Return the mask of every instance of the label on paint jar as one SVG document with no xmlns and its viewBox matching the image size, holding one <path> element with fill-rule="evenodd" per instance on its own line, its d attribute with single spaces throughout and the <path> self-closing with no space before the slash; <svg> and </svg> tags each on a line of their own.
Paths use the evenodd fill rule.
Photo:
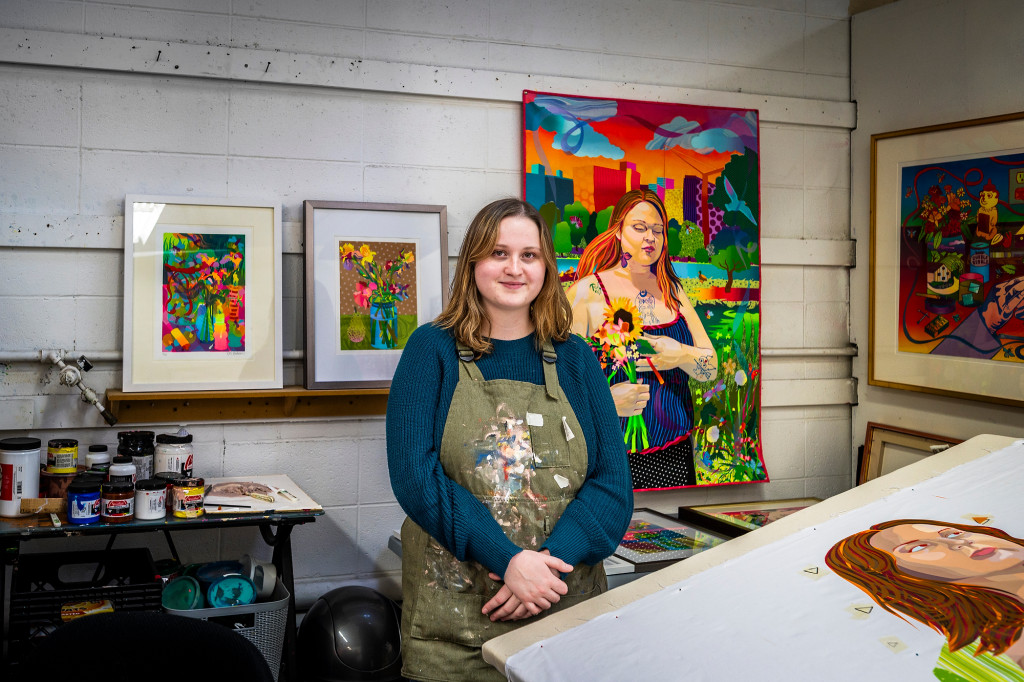
<svg viewBox="0 0 1024 682">
<path fill-rule="evenodd" d="M 106 517 L 112 517 L 119 518 L 133 515 L 134 499 L 130 498 L 127 499 L 104 499 L 102 515 Z"/>
</svg>

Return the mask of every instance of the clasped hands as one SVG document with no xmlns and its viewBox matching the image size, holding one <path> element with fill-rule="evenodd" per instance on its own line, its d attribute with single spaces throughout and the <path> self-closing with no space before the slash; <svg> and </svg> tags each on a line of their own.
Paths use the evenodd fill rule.
<svg viewBox="0 0 1024 682">
<path fill-rule="evenodd" d="M 553 556 L 545 549 L 540 552 L 524 550 L 515 555 L 509 563 L 504 576 L 504 583 L 495 596 L 483 606 L 482 613 L 489 616 L 491 622 L 517 620 L 535 616 L 548 609 L 569 591 L 559 574 L 573 571 L 571 565 Z M 503 578 L 494 573 L 489 573 L 490 579 L 500 582 Z"/>
</svg>

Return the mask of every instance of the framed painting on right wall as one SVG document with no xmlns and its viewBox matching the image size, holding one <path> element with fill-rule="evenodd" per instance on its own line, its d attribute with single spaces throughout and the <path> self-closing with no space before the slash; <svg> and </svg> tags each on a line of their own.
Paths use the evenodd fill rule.
<svg viewBox="0 0 1024 682">
<path fill-rule="evenodd" d="M 873 135 L 871 150 L 871 227 L 869 384 L 1019 406 L 1024 405 L 1024 112 Z"/>
</svg>

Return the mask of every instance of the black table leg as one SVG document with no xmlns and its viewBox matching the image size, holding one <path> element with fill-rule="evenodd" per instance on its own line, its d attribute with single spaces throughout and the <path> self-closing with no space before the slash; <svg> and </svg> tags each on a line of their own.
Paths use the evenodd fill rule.
<svg viewBox="0 0 1024 682">
<path fill-rule="evenodd" d="M 282 670 L 281 679 L 289 682 L 293 682 L 298 679 L 296 641 L 297 643 L 295 594 L 293 576 L 290 536 L 293 524 L 284 523 L 277 526 L 277 532 L 273 533 L 270 524 L 261 524 L 259 528 L 264 541 L 273 548 L 272 560 L 283 583 L 289 594 L 288 611 L 282 657 Z"/>
</svg>

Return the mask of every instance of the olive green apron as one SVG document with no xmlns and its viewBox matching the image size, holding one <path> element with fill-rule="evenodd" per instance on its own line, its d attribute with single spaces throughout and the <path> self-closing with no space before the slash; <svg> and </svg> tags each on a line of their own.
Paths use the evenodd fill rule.
<svg viewBox="0 0 1024 682">
<path fill-rule="evenodd" d="M 440 461 L 447 476 L 479 498 L 512 541 L 523 549 L 539 550 L 554 526 L 585 480 L 588 460 L 582 429 L 558 382 L 553 345 L 548 341 L 543 348 L 545 385 L 509 380 L 485 381 L 469 350 L 460 346 L 460 372 L 442 437 Z M 505 680 L 504 676 L 483 660 L 480 649 L 484 642 L 545 615 L 518 621 L 492 622 L 480 611 L 502 586 L 488 578 L 488 569 L 474 561 L 460 562 L 408 517 L 402 527 L 404 602 L 402 620 L 403 675 L 416 680 Z M 607 583 L 602 564 L 594 566 L 578 565 L 564 577 L 570 591 L 546 612 L 563 609 L 604 591 Z"/>
</svg>

